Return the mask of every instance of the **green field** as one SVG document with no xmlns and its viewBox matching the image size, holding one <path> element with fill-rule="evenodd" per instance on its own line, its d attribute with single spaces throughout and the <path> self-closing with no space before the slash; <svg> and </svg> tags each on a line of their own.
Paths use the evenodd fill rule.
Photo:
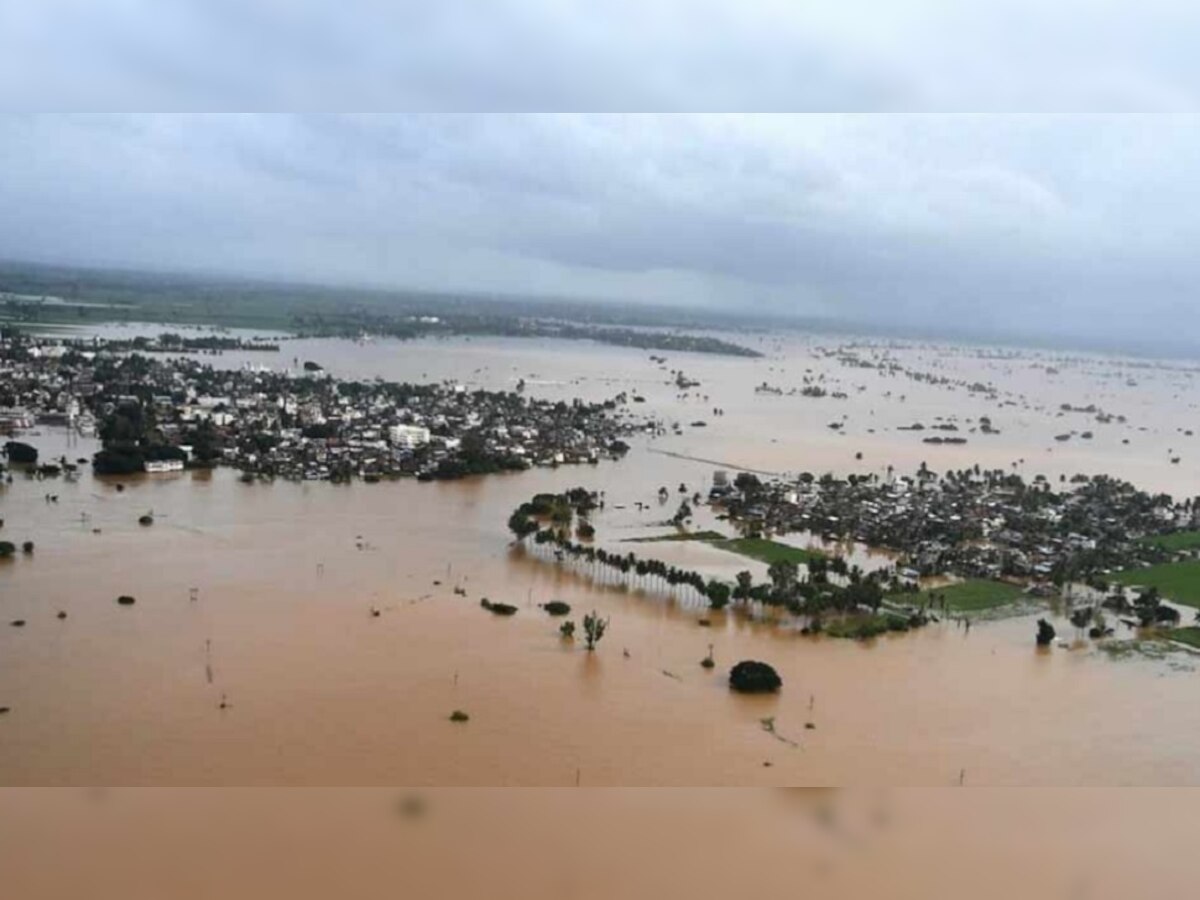
<svg viewBox="0 0 1200 900">
<path fill-rule="evenodd" d="M 886 613 L 879 614 L 858 614 L 837 618 L 826 623 L 823 633 L 828 637 L 859 640 L 867 640 L 889 632 L 908 631 L 909 627 L 906 619 Z"/>
<path fill-rule="evenodd" d="M 778 561 L 791 561 L 799 564 L 803 564 L 814 558 L 824 556 L 820 552 L 791 546 L 783 543 L 763 538 L 728 538 L 716 531 L 698 531 L 628 539 L 628 542 L 645 543 L 695 541 L 706 543 L 716 548 L 741 555 L 768 564 Z"/>
<path fill-rule="evenodd" d="M 1193 530 L 1189 531 L 1181 531 L 1166 535 L 1157 535 L 1141 538 L 1139 542 L 1143 544 L 1156 546 L 1168 551 L 1176 551 L 1200 548 L 1200 530 Z"/>
<path fill-rule="evenodd" d="M 898 594 L 889 596 L 889 602 L 920 605 L 924 603 L 931 604 L 934 596 L 944 596 L 950 609 L 966 612 L 992 609 L 1012 604 L 1020 600 L 1023 595 L 1023 589 L 1019 586 L 1003 582 L 979 579 L 974 579 L 915 594 Z"/>
<path fill-rule="evenodd" d="M 1200 627 L 1194 626 L 1186 626 L 1163 631 L 1161 636 L 1165 639 L 1183 643 L 1195 648 L 1200 649 Z"/>
<path fill-rule="evenodd" d="M 1114 577 L 1115 582 L 1125 585 L 1134 585 L 1148 587 L 1157 587 L 1165 598 L 1184 605 L 1200 608 L 1200 561 L 1185 561 L 1176 563 L 1168 563 L 1140 569 L 1132 569 L 1117 573 Z"/>
<path fill-rule="evenodd" d="M 815 558 L 823 556 L 820 552 L 795 547 L 765 538 L 736 538 L 718 540 L 709 542 L 712 546 L 769 564 L 779 561 L 787 561 L 803 564 Z"/>
</svg>

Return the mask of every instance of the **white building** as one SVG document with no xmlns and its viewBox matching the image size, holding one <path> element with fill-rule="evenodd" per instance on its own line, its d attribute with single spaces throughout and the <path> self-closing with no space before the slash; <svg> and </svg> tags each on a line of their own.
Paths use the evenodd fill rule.
<svg viewBox="0 0 1200 900">
<path fill-rule="evenodd" d="M 429 442 L 430 438 L 430 430 L 426 427 L 407 425 L 397 425 L 389 427 L 389 438 L 393 446 L 409 449 L 413 449 Z"/>
<path fill-rule="evenodd" d="M 167 460 L 154 460 L 145 462 L 145 471 L 148 473 L 161 473 L 183 471 L 184 467 L 184 461 L 176 459 L 171 459 Z"/>
</svg>

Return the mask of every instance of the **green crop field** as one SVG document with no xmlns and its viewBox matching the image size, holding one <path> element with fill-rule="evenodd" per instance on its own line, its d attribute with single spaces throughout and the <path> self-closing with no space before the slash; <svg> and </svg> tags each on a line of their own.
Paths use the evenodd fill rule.
<svg viewBox="0 0 1200 900">
<path fill-rule="evenodd" d="M 914 594 L 896 594 L 887 598 L 893 602 L 919 605 L 923 603 L 932 604 L 933 597 L 944 596 L 950 609 L 966 612 L 998 608 L 1017 602 L 1023 595 L 1023 590 L 1020 586 L 998 581 L 974 579 Z"/>
<path fill-rule="evenodd" d="M 1163 631 L 1161 636 L 1166 639 L 1183 643 L 1195 648 L 1200 649 L 1200 627 L 1192 626 L 1186 626 Z"/>
<path fill-rule="evenodd" d="M 709 542 L 712 546 L 769 564 L 779 561 L 788 561 L 802 564 L 824 555 L 816 551 L 796 547 L 764 538 L 736 538 Z"/>
<path fill-rule="evenodd" d="M 1189 606 L 1200 608 L 1200 561 L 1185 561 L 1176 563 L 1166 563 L 1147 568 L 1131 569 L 1118 573 L 1113 577 L 1118 583 L 1129 586 L 1157 587 L 1166 599 Z"/>
<path fill-rule="evenodd" d="M 1152 535 L 1140 539 L 1140 543 L 1157 546 L 1169 551 L 1175 551 L 1200 548 L 1200 530 L 1191 530 L 1189 531 L 1181 531 L 1165 535 Z"/>
</svg>

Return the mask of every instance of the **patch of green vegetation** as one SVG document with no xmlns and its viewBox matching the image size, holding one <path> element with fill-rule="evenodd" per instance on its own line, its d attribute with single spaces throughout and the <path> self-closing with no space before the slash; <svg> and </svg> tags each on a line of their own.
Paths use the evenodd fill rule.
<svg viewBox="0 0 1200 900">
<path fill-rule="evenodd" d="M 627 539 L 626 542 L 641 543 L 673 542 L 696 541 L 710 543 L 722 542 L 727 540 L 726 536 L 715 531 L 705 530 L 696 532 L 683 532 L 661 535 Z"/>
<path fill-rule="evenodd" d="M 1163 535 L 1152 535 L 1141 538 L 1138 543 L 1155 546 L 1171 552 L 1200 548 L 1200 530 L 1189 530 Z"/>
<path fill-rule="evenodd" d="M 1097 644 L 1098 649 L 1113 659 L 1123 659 L 1138 656 L 1154 659 L 1163 659 L 1171 649 L 1170 645 L 1162 641 L 1153 639 L 1136 638 L 1124 640 L 1108 641 Z"/>
<path fill-rule="evenodd" d="M 1023 597 L 1023 589 L 1019 586 L 1003 582 L 981 579 L 973 579 L 913 594 L 896 594 L 887 598 L 893 602 L 920 605 L 925 604 L 932 607 L 934 599 L 944 597 L 947 605 L 952 610 L 966 612 L 992 609 L 1016 603 Z"/>
<path fill-rule="evenodd" d="M 1200 561 L 1186 561 L 1182 562 L 1162 564 L 1146 568 L 1132 569 L 1117 573 L 1113 578 L 1118 583 L 1129 586 L 1156 587 L 1165 598 L 1174 602 L 1193 607 L 1200 608 Z"/>
<path fill-rule="evenodd" d="M 748 557 L 767 564 L 778 562 L 791 562 L 802 564 L 823 556 L 821 552 L 796 547 L 764 538 L 735 538 L 710 541 L 712 546 Z"/>
<path fill-rule="evenodd" d="M 1185 626 L 1161 631 L 1160 636 L 1168 640 L 1179 642 L 1200 650 L 1200 627 L 1196 626 Z"/>
<path fill-rule="evenodd" d="M 908 621 L 902 617 L 885 613 L 879 614 L 864 614 L 841 617 L 828 622 L 824 625 L 823 632 L 830 637 L 863 640 L 869 639 L 885 633 L 895 631 L 900 632 L 909 630 Z"/>
<path fill-rule="evenodd" d="M 1098 649 L 1114 660 L 1137 658 L 1164 662 L 1171 670 L 1183 672 L 1196 672 L 1195 653 L 1200 650 L 1200 628 L 1188 627 L 1172 629 L 1144 629 L 1137 638 L 1115 641 L 1105 641 L 1097 644 Z"/>
</svg>

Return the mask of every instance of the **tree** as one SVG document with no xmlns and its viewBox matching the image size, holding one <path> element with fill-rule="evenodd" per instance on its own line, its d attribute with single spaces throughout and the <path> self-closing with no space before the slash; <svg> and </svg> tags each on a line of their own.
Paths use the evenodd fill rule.
<svg viewBox="0 0 1200 900">
<path fill-rule="evenodd" d="M 736 587 L 733 592 L 733 596 L 737 599 L 744 600 L 749 597 L 753 586 L 753 577 L 751 572 L 744 570 L 737 573 L 736 578 Z"/>
<path fill-rule="evenodd" d="M 513 533 L 518 541 L 537 531 L 538 527 L 537 521 L 532 520 L 523 510 L 519 509 L 509 517 L 508 527 Z"/>
<path fill-rule="evenodd" d="M 868 606 L 876 613 L 883 602 L 883 593 L 879 583 L 872 578 L 852 583 L 843 590 L 847 608 L 853 608 L 859 606 Z"/>
<path fill-rule="evenodd" d="M 771 665 L 762 662 L 750 660 L 745 660 L 738 663 L 730 670 L 729 682 L 732 690 L 742 693 L 773 693 L 779 690 L 783 681 Z"/>
<path fill-rule="evenodd" d="M 785 595 L 790 592 L 797 582 L 798 578 L 798 566 L 794 561 L 786 560 L 778 560 L 770 564 L 768 571 L 768 575 L 778 594 Z"/>
<path fill-rule="evenodd" d="M 739 472 L 734 481 L 734 486 L 739 490 L 748 493 L 756 492 L 761 489 L 761 482 L 759 478 L 752 473 L 746 472 Z"/>
<path fill-rule="evenodd" d="M 1136 597 L 1133 605 L 1134 611 L 1143 627 L 1149 626 L 1157 621 L 1161 604 L 1161 596 L 1158 588 L 1151 586 Z"/>
<path fill-rule="evenodd" d="M 819 555 L 814 555 L 807 560 L 806 565 L 808 569 L 810 580 L 817 582 L 822 582 L 828 579 L 825 577 L 829 567 L 829 562 L 826 557 Z"/>
<path fill-rule="evenodd" d="M 714 579 L 709 581 L 705 589 L 705 593 L 709 601 L 710 607 L 715 610 L 723 609 L 728 603 L 730 598 L 731 590 L 730 586 L 725 583 Z"/>
<path fill-rule="evenodd" d="M 1056 631 L 1052 624 L 1043 618 L 1038 620 L 1038 629 L 1036 637 L 1036 642 L 1038 646 L 1049 646 L 1056 636 Z"/>
<path fill-rule="evenodd" d="M 595 650 L 595 645 L 599 643 L 606 631 L 609 623 L 609 619 L 601 619 L 594 610 L 584 617 L 583 624 L 586 642 L 586 647 L 589 652 Z"/>
</svg>

